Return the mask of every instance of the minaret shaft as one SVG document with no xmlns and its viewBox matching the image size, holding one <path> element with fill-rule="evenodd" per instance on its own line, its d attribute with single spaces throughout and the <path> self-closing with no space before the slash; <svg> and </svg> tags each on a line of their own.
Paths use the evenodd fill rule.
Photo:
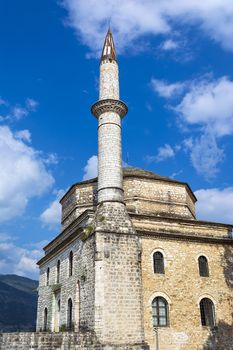
<svg viewBox="0 0 233 350">
<path fill-rule="evenodd" d="M 122 163 L 121 132 L 121 118 L 118 113 L 112 111 L 108 111 L 101 114 L 98 119 L 98 202 L 100 203 L 106 201 L 123 201 Z M 119 100 L 119 87 L 118 66 L 116 61 L 110 62 L 102 62 L 100 68 L 100 89 L 99 96 L 100 100 L 110 99 Z"/>
<path fill-rule="evenodd" d="M 100 67 L 100 81 L 99 98 L 100 100 L 105 99 L 110 99 L 108 98 L 119 100 L 119 78 L 118 65 L 116 61 L 110 61 L 112 62 L 106 61 L 102 61 Z"/>
<path fill-rule="evenodd" d="M 116 55 L 112 35 L 109 30 L 104 44 L 100 66 L 100 78 L 99 101 L 93 105 L 92 112 L 98 119 L 98 203 L 109 202 L 119 202 L 123 203 L 123 185 L 122 162 L 121 122 L 121 120 L 127 112 L 127 108 L 125 104 L 119 100 L 119 81 L 118 64 L 116 60 Z"/>
<path fill-rule="evenodd" d="M 121 138 L 121 118 L 117 113 L 113 112 L 105 112 L 99 117 L 98 138 L 98 202 L 100 203 L 106 201 L 116 201 L 123 202 L 123 192 L 122 169 L 122 161 Z"/>
</svg>

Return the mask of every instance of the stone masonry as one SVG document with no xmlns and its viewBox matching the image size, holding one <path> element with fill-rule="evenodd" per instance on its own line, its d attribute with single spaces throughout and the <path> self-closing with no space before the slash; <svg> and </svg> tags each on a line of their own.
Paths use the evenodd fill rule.
<svg viewBox="0 0 233 350">
<path fill-rule="evenodd" d="M 202 221 L 197 219 L 195 209 L 196 197 L 187 183 L 171 179 L 142 169 L 132 168 L 122 169 L 121 150 L 121 120 L 127 112 L 127 107 L 119 98 L 119 88 L 118 67 L 112 34 L 108 31 L 105 41 L 100 64 L 100 98 L 92 107 L 92 112 L 98 120 L 98 177 L 74 184 L 63 197 L 60 202 L 62 207 L 61 233 L 44 248 L 45 256 L 38 262 L 40 269 L 37 320 L 37 331 L 33 333 L 0 334 L 0 350 L 204 350 L 233 350 L 233 252 L 232 225 Z M 200 256 L 205 259 L 209 273 L 201 276 L 199 261 Z M 159 254 L 163 269 L 155 270 L 155 257 Z M 207 311 L 201 308 L 201 302 L 206 298 L 211 306 Z M 160 318 L 164 321 L 158 324 L 152 323 Z"/>
</svg>

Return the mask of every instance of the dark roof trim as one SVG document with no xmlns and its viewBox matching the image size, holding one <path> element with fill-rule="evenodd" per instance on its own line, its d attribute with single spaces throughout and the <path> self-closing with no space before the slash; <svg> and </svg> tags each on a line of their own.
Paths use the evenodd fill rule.
<svg viewBox="0 0 233 350">
<path fill-rule="evenodd" d="M 63 235 L 65 238 L 67 234 L 67 238 L 70 232 L 77 228 L 78 225 L 79 227 L 80 222 L 81 222 L 86 218 L 94 214 L 94 211 L 90 209 L 88 209 L 86 210 L 72 222 L 59 234 L 43 248 L 44 251 L 48 250 L 58 239 L 58 242 L 60 237 L 61 239 Z M 65 239 L 61 241 L 65 241 Z M 59 242 L 58 244 L 60 244 Z"/>
<path fill-rule="evenodd" d="M 81 229 L 77 229 L 70 235 L 65 239 L 55 246 L 54 249 L 49 252 L 37 262 L 37 266 L 38 264 L 39 266 L 44 263 L 57 253 L 64 249 L 64 247 L 68 246 L 74 239 L 78 238 L 79 234 L 82 230 Z"/>
</svg>

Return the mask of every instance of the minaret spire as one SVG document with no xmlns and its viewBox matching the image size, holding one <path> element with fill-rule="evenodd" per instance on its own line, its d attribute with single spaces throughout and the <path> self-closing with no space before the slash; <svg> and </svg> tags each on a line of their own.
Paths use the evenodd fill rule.
<svg viewBox="0 0 233 350">
<path fill-rule="evenodd" d="M 113 38 L 112 33 L 110 27 L 109 27 L 104 43 L 101 56 L 101 62 L 109 60 L 110 61 L 115 60 L 113 61 L 117 61 L 115 47 Z"/>
</svg>

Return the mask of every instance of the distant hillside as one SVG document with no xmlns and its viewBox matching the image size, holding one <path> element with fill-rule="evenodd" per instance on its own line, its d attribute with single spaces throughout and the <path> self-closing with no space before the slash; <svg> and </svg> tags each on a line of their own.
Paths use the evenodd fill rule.
<svg viewBox="0 0 233 350">
<path fill-rule="evenodd" d="M 35 330 L 36 319 L 37 293 L 38 282 L 34 280 L 27 278 L 15 275 L 0 275 L 0 331 L 9 332 L 20 330 Z"/>
</svg>

